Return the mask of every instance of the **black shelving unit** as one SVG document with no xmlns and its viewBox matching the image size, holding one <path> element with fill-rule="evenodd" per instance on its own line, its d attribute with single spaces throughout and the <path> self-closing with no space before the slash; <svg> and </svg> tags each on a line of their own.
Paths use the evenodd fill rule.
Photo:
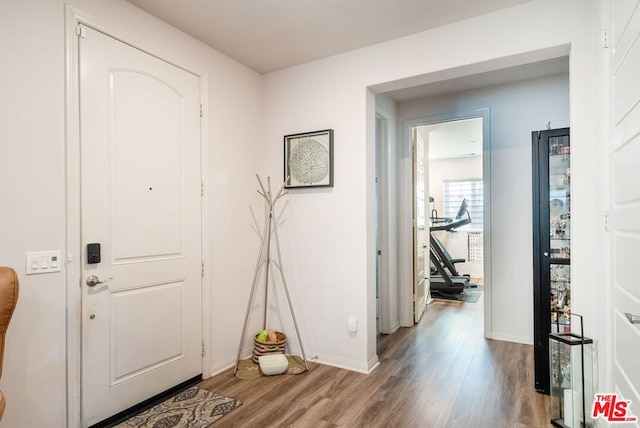
<svg viewBox="0 0 640 428">
<path fill-rule="evenodd" d="M 571 287 L 570 268 L 571 239 L 570 232 L 570 128 L 557 129 L 532 132 L 533 186 L 533 250 L 534 328 L 535 387 L 538 392 L 550 394 L 549 345 L 549 334 L 570 332 Z"/>
</svg>

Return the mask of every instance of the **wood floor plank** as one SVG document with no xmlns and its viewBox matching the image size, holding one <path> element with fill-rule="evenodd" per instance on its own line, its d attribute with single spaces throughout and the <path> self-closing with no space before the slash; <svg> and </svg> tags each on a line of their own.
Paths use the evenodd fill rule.
<svg viewBox="0 0 640 428">
<path fill-rule="evenodd" d="M 215 427 L 271 427 L 330 428 L 379 427 L 400 428 L 483 427 L 528 428 L 549 426 L 548 397 L 537 393 L 533 386 L 533 346 L 485 339 L 483 335 L 482 295 L 477 303 L 436 300 L 429 304 L 422 320 L 414 327 L 401 329 L 393 334 L 379 336 L 377 347 L 380 364 L 371 374 L 366 375 L 310 362 L 310 371 L 299 375 L 270 376 L 252 380 L 238 380 L 230 370 L 202 382 L 200 387 L 243 401 L 243 405 L 217 422 Z"/>
</svg>

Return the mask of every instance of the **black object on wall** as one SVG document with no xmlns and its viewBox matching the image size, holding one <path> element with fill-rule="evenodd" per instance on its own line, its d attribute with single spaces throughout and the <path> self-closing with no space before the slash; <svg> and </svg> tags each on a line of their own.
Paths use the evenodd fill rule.
<svg viewBox="0 0 640 428">
<path fill-rule="evenodd" d="M 533 188 L 533 262 L 535 387 L 537 391 L 546 394 L 550 393 L 549 347 L 549 333 L 561 333 L 570 331 L 571 286 L 570 275 L 570 146 L 570 128 L 558 129 L 532 132 Z"/>
</svg>

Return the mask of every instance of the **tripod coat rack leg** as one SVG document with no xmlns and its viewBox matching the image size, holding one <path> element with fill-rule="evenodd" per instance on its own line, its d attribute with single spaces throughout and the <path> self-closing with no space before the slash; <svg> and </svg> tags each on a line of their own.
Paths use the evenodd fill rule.
<svg viewBox="0 0 640 428">
<path fill-rule="evenodd" d="M 271 186 L 270 177 L 267 177 L 267 187 L 266 190 L 260 177 L 256 175 L 260 188 L 258 192 L 265 200 L 267 204 L 267 212 L 263 229 L 262 238 L 255 270 L 249 299 L 246 312 L 233 375 L 237 374 L 243 344 L 245 339 L 247 326 L 251 308 L 258 282 L 259 275 L 262 269 L 265 269 L 265 279 L 264 288 L 265 295 L 264 308 L 263 329 L 266 329 L 267 323 L 267 313 L 269 274 L 272 265 L 277 269 L 283 286 L 299 344 L 304 362 L 305 370 L 309 370 L 307 360 L 290 296 L 283 269 L 281 255 L 278 233 L 278 225 L 275 213 L 275 204 L 279 199 L 288 193 L 284 190 L 285 181 L 278 192 L 274 197 L 271 191 Z M 276 254 L 277 260 L 271 259 L 271 236 L 273 235 L 275 239 Z"/>
</svg>

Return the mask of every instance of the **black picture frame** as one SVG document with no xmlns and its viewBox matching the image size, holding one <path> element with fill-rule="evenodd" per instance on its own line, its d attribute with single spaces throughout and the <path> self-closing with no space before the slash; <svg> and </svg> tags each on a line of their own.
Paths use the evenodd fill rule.
<svg viewBox="0 0 640 428">
<path fill-rule="evenodd" d="M 284 135 L 284 170 L 285 188 L 333 187 L 333 166 L 334 162 L 333 147 L 333 138 L 334 132 L 331 128 L 326 130 Z"/>
</svg>

